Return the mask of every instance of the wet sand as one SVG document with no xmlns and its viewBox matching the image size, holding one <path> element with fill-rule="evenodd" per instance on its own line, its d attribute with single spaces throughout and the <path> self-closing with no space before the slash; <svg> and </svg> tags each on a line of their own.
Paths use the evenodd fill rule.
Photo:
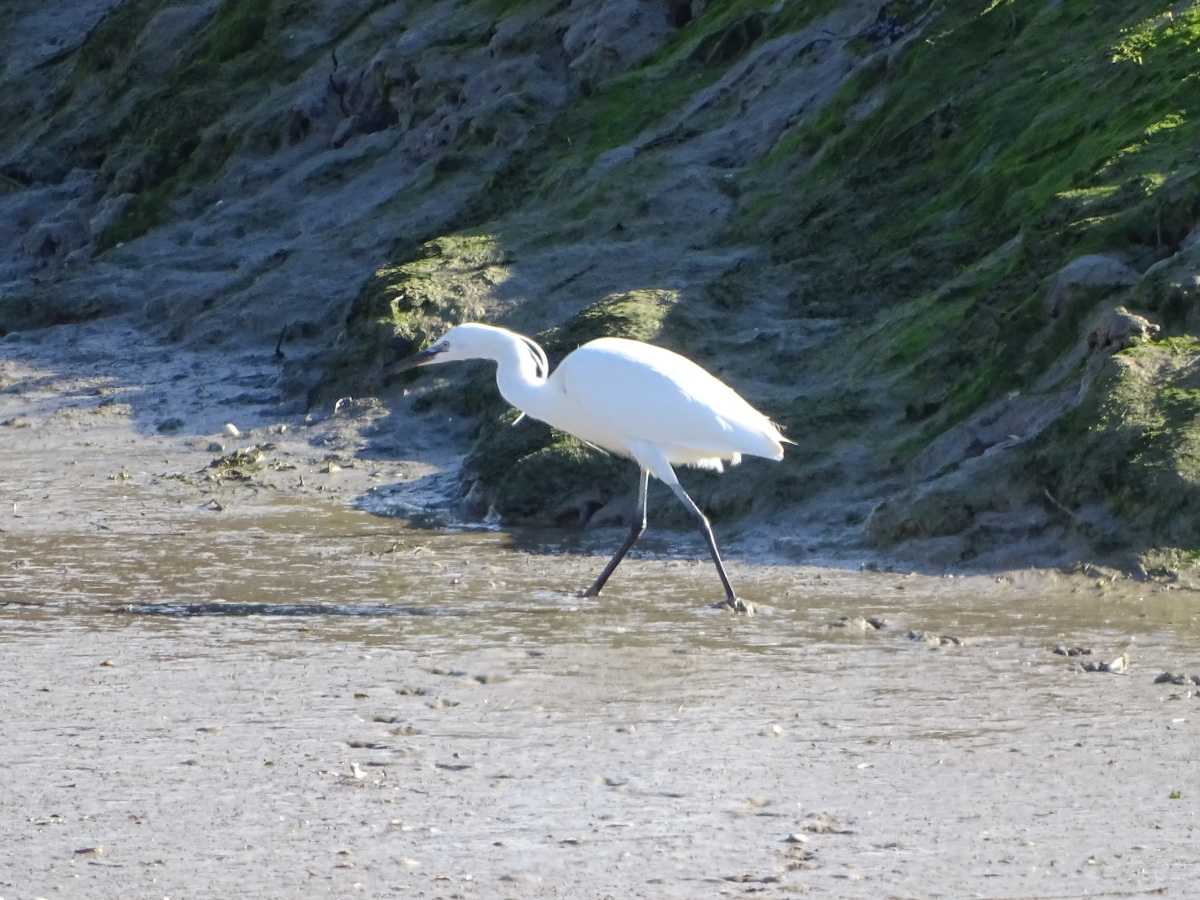
<svg viewBox="0 0 1200 900">
<path fill-rule="evenodd" d="M 352 507 L 371 488 L 438 475 L 429 464 L 358 458 L 351 430 L 256 419 L 241 444 L 278 439 L 247 479 L 207 469 L 223 420 L 237 418 L 191 359 L 106 357 L 85 333 L 75 344 L 0 344 L 0 737 L 0 898 L 416 896 L 453 898 L 938 897 L 1022 898 L 1192 896 L 1197 868 L 1197 685 L 1155 682 L 1162 671 L 1200 675 L 1200 599 L 1196 592 L 1095 574 L 1089 579 L 1033 571 L 950 578 L 731 562 L 730 577 L 762 613 L 750 618 L 707 608 L 720 591 L 691 536 L 660 534 L 621 567 L 602 599 L 580 599 L 617 534 L 506 533 L 420 526 Z M 158 434 L 153 424 L 176 414 L 189 422 L 185 434 Z M 1082 669 L 1129 654 L 1126 674 Z M 1076 658 L 1053 654 L 1054 646 L 1093 650 Z"/>
</svg>

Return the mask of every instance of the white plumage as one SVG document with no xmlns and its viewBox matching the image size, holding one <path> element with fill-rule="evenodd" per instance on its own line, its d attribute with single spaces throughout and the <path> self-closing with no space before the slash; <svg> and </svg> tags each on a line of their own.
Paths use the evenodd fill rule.
<svg viewBox="0 0 1200 900">
<path fill-rule="evenodd" d="M 389 373 L 427 364 L 479 358 L 497 361 L 497 385 L 503 397 L 522 412 L 601 448 L 634 459 L 641 468 L 638 517 L 624 543 L 587 593 L 595 596 L 645 527 L 647 478 L 651 473 L 669 486 L 697 519 L 726 591 L 725 605 L 746 610 L 729 585 L 708 521 L 679 484 L 672 465 L 690 465 L 722 471 L 724 463 L 737 464 L 744 453 L 781 461 L 785 438 L 771 422 L 726 385 L 688 359 L 664 348 L 622 338 L 599 338 L 572 351 L 551 374 L 542 348 L 528 338 L 502 328 L 476 323 L 457 326 L 425 350 L 389 368 Z"/>
</svg>

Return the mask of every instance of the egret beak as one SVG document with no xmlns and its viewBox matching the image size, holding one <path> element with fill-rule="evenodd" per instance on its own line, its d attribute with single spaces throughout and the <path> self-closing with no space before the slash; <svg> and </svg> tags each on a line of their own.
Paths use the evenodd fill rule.
<svg viewBox="0 0 1200 900">
<path fill-rule="evenodd" d="M 398 373 L 432 362 L 441 349 L 437 344 L 385 367 L 380 374 L 380 378 L 384 379 Z"/>
</svg>

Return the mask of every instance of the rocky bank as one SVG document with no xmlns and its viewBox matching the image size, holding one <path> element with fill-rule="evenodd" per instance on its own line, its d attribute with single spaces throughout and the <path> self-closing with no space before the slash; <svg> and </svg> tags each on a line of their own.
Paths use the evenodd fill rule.
<svg viewBox="0 0 1200 900">
<path fill-rule="evenodd" d="M 483 368 L 381 383 L 378 368 L 460 320 L 487 319 L 539 337 L 554 358 L 596 334 L 626 334 L 668 345 L 704 363 L 780 422 L 797 445 L 780 467 L 749 463 L 720 478 L 695 472 L 688 489 L 743 541 L 791 560 L 861 557 L 941 568 L 1103 562 L 1167 578 L 1190 569 L 1200 551 L 1200 212 L 1195 105 L 1200 5 L 993 2 L 984 9 L 933 1 L 565 0 L 319 3 L 278 0 L 77 0 L 52 5 L 16 0 L 0 10 L 0 352 L 53 329 L 111 320 L 114 347 L 131 339 L 214 360 L 255 358 L 273 372 L 246 401 L 272 421 L 319 422 L 360 410 L 359 452 L 440 467 L 439 500 L 463 514 L 569 525 L 620 521 L 628 511 L 631 471 L 533 423 L 513 430 Z M 182 441 L 211 431 L 211 411 L 169 424 Z M 431 502 L 427 489 L 384 492 L 397 505 Z"/>
</svg>

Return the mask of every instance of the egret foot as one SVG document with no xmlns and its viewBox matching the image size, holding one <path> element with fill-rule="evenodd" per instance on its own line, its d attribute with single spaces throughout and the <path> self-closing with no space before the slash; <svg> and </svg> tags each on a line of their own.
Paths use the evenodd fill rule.
<svg viewBox="0 0 1200 900">
<path fill-rule="evenodd" d="M 735 596 L 731 596 L 720 602 L 713 604 L 711 608 L 718 609 L 728 609 L 736 613 L 742 613 L 748 615 L 754 615 L 756 611 L 756 607 L 751 603 Z"/>
</svg>

